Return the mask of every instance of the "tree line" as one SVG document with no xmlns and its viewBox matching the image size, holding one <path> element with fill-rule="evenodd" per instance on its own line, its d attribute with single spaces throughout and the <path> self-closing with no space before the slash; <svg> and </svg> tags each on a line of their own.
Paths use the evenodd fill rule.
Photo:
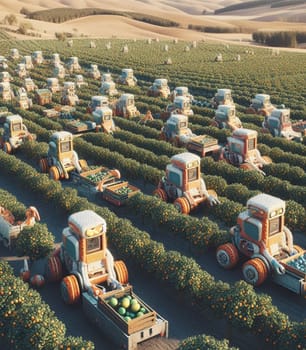
<svg viewBox="0 0 306 350">
<path fill-rule="evenodd" d="M 259 32 L 254 32 L 252 35 L 253 40 L 258 43 L 270 46 L 286 47 L 293 48 L 297 47 L 298 44 L 305 43 L 306 41 L 306 32 L 283 31 L 279 32 L 269 32 L 257 31 Z"/>
</svg>

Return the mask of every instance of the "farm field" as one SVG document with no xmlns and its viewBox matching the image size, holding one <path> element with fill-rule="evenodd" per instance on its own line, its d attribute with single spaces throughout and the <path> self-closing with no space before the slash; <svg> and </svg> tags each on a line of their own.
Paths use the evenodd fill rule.
<svg viewBox="0 0 306 350">
<path fill-rule="evenodd" d="M 171 90 L 177 86 L 187 86 L 199 104 L 192 106 L 195 115 L 189 118 L 191 130 L 197 134 L 206 133 L 217 138 L 223 144 L 230 132 L 209 126 L 215 110 L 205 106 L 215 94 L 217 88 L 231 88 L 237 114 L 245 127 L 258 130 L 259 152 L 272 158 L 273 163 L 264 167 L 266 177 L 256 172 L 246 172 L 226 164 L 214 162 L 210 157 L 201 159 L 201 168 L 208 188 L 214 188 L 221 200 L 220 208 L 202 208 L 191 214 L 190 225 L 195 225 L 199 232 L 188 232 L 183 216 L 177 218 L 182 232 L 174 232 L 178 228 L 168 223 L 166 212 L 161 213 L 151 196 L 172 155 L 183 150 L 158 139 L 163 123 L 159 118 L 143 125 L 136 121 L 115 117 L 115 125 L 121 128 L 111 136 L 100 133 L 87 133 L 75 139 L 75 147 L 80 157 L 93 164 L 99 164 L 119 169 L 123 177 L 140 188 L 145 195 L 130 201 L 126 207 L 117 208 L 94 196 L 79 192 L 81 196 L 87 195 L 90 201 L 107 208 L 117 217 L 123 220 L 128 218 L 134 228 L 148 233 L 153 241 L 160 242 L 166 250 L 179 252 L 181 256 L 193 259 L 216 280 L 232 285 L 243 277 L 239 268 L 229 272 L 219 268 L 214 256 L 216 245 L 224 240 L 225 232 L 233 225 L 240 209 L 244 207 L 248 198 L 259 192 L 266 192 L 286 200 L 288 211 L 286 219 L 297 243 L 306 248 L 305 212 L 306 184 L 306 143 L 296 143 L 261 133 L 262 116 L 249 115 L 245 113 L 251 99 L 258 93 L 268 93 L 275 105 L 285 104 L 291 111 L 291 119 L 296 120 L 306 120 L 306 94 L 303 89 L 306 82 L 306 53 L 279 52 L 274 50 L 199 41 L 195 43 L 166 41 L 95 39 L 96 48 L 89 48 L 89 41 L 85 39 L 73 40 L 73 46 L 68 48 L 66 42 L 52 40 L 24 41 L 11 40 L 3 34 L 0 43 L 1 54 L 8 57 L 10 48 L 17 48 L 22 55 L 28 55 L 40 49 L 47 60 L 54 53 L 59 53 L 63 62 L 72 56 L 78 56 L 88 86 L 76 90 L 81 103 L 76 107 L 78 119 L 91 118 L 85 111 L 92 96 L 99 94 L 100 81 L 90 78 L 87 72 L 91 64 L 97 64 L 101 72 L 110 72 L 115 79 L 123 68 L 133 68 L 138 83 L 136 87 L 116 86 L 120 91 L 134 94 L 137 108 L 144 115 L 148 109 L 157 116 L 170 102 L 161 98 L 147 97 L 147 90 L 156 78 L 167 78 Z M 141 266 L 128 242 L 118 243 L 118 239 L 110 228 L 109 241 L 116 255 L 126 260 L 130 273 L 130 281 L 141 296 L 169 321 L 170 341 L 163 343 L 150 341 L 150 345 L 143 344 L 143 349 L 174 349 L 179 341 L 189 336 L 204 333 L 223 339 L 226 335 L 226 324 L 223 316 L 219 321 L 214 315 L 214 307 L 190 316 L 195 311 L 184 298 L 184 288 L 177 290 L 165 281 L 161 273 L 148 272 L 148 266 Z M 37 140 L 16 153 L 16 157 L 31 168 L 38 169 L 37 160 L 45 153 L 50 132 L 63 129 L 62 121 L 49 119 L 42 114 L 44 107 L 34 104 L 31 110 L 25 111 L 9 103 L 3 103 L 12 113 L 19 113 L 30 131 L 37 134 Z M 0 167 L 0 186 L 15 195 L 21 202 L 41 208 L 42 221 L 46 223 L 58 242 L 69 211 L 69 191 L 66 203 L 61 203 L 51 216 L 47 195 L 40 193 L 33 194 L 24 184 L 16 185 L 19 180 L 13 173 L 8 177 L 8 169 Z M 283 288 L 268 281 L 254 291 L 259 295 L 269 295 L 274 305 L 292 320 L 305 325 L 305 300 Z M 79 332 L 80 328 L 69 319 L 82 317 L 81 310 L 70 311 L 54 298 L 56 287 L 42 289 L 42 296 L 65 322 L 69 333 L 93 340 L 97 349 L 103 349 L 104 339 L 83 321 L 84 333 Z M 257 341 L 260 337 L 241 333 L 238 328 L 233 330 L 232 345 L 244 349 L 258 349 Z M 44 87 L 47 78 L 52 76 L 52 64 L 36 65 L 29 73 L 39 88 Z M 15 75 L 16 62 L 10 61 L 8 70 L 13 77 L 11 85 L 17 88 L 22 85 L 22 80 Z M 76 186 L 69 181 L 65 180 L 62 184 L 64 191 Z M 60 93 L 54 93 L 51 107 L 60 101 Z M 217 53 L 222 53 L 223 62 L 214 62 Z M 7 256 L 8 251 L 1 247 L 1 257 Z M 6 155 L 1 154 L 1 162 L 7 163 Z M 170 295 L 175 295 L 173 304 L 169 306 Z M 262 342 L 261 347 L 271 348 L 271 344 Z M 163 64 L 169 57 L 172 61 L 171 65 Z M 64 80 L 73 80 L 75 76 L 71 75 Z M 122 52 L 125 44 L 129 52 Z M 105 350 L 110 344 L 105 341 Z"/>
</svg>

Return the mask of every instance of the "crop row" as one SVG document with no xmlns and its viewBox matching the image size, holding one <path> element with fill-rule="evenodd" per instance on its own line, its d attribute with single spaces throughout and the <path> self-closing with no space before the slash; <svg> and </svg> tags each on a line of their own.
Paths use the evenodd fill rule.
<svg viewBox="0 0 306 350">
<path fill-rule="evenodd" d="M 241 281 L 232 285 L 219 281 L 215 281 L 213 277 L 203 270 L 194 260 L 174 251 L 166 251 L 163 245 L 152 240 L 148 234 L 133 227 L 129 221 L 120 219 L 106 208 L 100 207 L 88 202 L 85 198 L 78 197 L 74 191 L 67 189 L 63 191 L 60 183 L 49 180 L 46 176 L 38 174 L 33 168 L 14 157 L 1 152 L 0 157 L 1 163 L 5 166 L 1 168 L 2 174 L 9 175 L 26 188 L 38 194 L 51 203 L 55 203 L 60 208 L 68 214 L 83 209 L 92 209 L 106 219 L 108 226 L 108 241 L 123 258 L 130 260 L 177 292 L 181 292 L 185 300 L 192 299 L 195 306 L 200 310 L 211 309 L 216 316 L 224 318 L 234 327 L 257 334 L 268 342 L 283 349 L 290 349 L 302 347 L 304 343 L 303 323 L 293 322 L 273 305 L 270 297 L 255 293 L 253 287 Z"/>
</svg>

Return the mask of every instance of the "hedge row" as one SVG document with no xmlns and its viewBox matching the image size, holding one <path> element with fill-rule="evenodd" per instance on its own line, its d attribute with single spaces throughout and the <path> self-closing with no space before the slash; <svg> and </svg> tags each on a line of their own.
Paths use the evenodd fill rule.
<svg viewBox="0 0 306 350">
<path fill-rule="evenodd" d="M 198 310 L 205 310 L 208 306 L 217 316 L 226 318 L 232 326 L 237 327 L 245 332 L 251 331 L 275 346 L 284 350 L 304 348 L 305 343 L 305 323 L 292 322 L 272 304 L 272 300 L 269 296 L 255 293 L 254 288 L 241 280 L 233 285 L 219 281 L 215 281 L 213 277 L 203 270 L 194 260 L 174 251 L 166 251 L 162 244 L 151 240 L 148 234 L 133 227 L 127 219 L 120 219 L 107 209 L 91 204 L 85 199 L 77 196 L 75 191 L 68 188 L 63 191 L 60 183 L 50 180 L 45 176 L 40 175 L 28 165 L 14 157 L 1 152 L 0 159 L 3 166 L 1 172 L 13 177 L 22 185 L 31 190 L 38 193 L 51 203 L 55 202 L 57 207 L 69 213 L 84 209 L 92 209 L 105 218 L 108 225 L 108 241 L 123 258 L 130 259 L 147 271 L 177 291 L 181 291 L 186 300 L 191 300 Z"/>
<path fill-rule="evenodd" d="M 215 189 L 219 196 L 223 196 L 227 198 L 221 198 L 221 204 L 210 209 L 208 213 L 229 226 L 235 225 L 238 214 L 246 203 L 248 199 L 261 192 L 254 190 L 250 190 L 245 186 L 238 183 L 228 184 L 222 177 L 214 175 L 203 175 L 207 188 Z M 129 177 L 136 179 L 140 179 L 142 174 L 147 174 L 146 182 L 156 184 L 157 175 L 162 176 L 163 173 L 154 168 L 154 172 L 150 166 L 145 167 L 140 165 L 136 168 L 135 162 L 125 158 L 115 152 L 111 153 L 108 149 L 101 148 L 90 144 L 80 138 L 74 139 L 79 146 L 78 151 L 79 155 L 96 163 L 112 167 L 119 167 L 120 171 Z M 291 200 L 287 200 L 287 209 L 285 218 L 286 224 L 289 228 L 302 230 L 305 228 L 306 216 L 305 209 L 299 204 Z M 21 149 L 23 149 L 25 156 L 30 159 L 37 161 L 47 152 L 48 146 L 46 143 L 39 143 L 29 142 L 22 145 Z M 94 134 L 89 136 L 95 137 L 98 135 Z"/>
<path fill-rule="evenodd" d="M 59 349 L 68 350 L 79 350 L 83 349 L 90 350 L 94 350 L 94 344 L 90 341 L 84 340 L 80 337 L 65 336 L 66 332 L 66 327 L 55 315 L 48 305 L 41 298 L 40 294 L 36 291 L 30 288 L 28 284 L 23 282 L 20 278 L 14 276 L 13 271 L 7 262 L 0 260 L 0 324 L 0 336 L 1 344 L 12 350 L 40 350 L 38 349 L 49 350 Z"/>
</svg>

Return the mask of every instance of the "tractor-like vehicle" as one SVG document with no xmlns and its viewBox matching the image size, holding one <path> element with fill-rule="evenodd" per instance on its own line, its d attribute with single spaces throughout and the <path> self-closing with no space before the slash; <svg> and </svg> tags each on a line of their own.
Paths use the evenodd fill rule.
<svg viewBox="0 0 306 350">
<path fill-rule="evenodd" d="M 185 96 L 177 96 L 172 103 L 171 103 L 167 105 L 165 110 L 160 113 L 160 117 L 162 120 L 166 120 L 173 114 L 182 114 L 189 117 L 194 115 L 193 109 L 192 111 L 191 107 L 191 103 L 189 98 Z"/>
<path fill-rule="evenodd" d="M 229 129 L 232 131 L 243 126 L 240 120 L 236 115 L 236 109 L 234 104 L 231 105 L 218 105 L 215 115 L 212 122 L 212 126 L 216 126 L 220 129 Z"/>
<path fill-rule="evenodd" d="M 217 248 L 216 254 L 216 258 L 219 265 L 226 269 L 232 269 L 243 259 L 242 271 L 244 277 L 247 282 L 255 286 L 260 286 L 270 275 L 274 282 L 302 296 L 306 296 L 306 250 L 298 246 L 293 244 L 293 236 L 291 232 L 285 225 L 285 215 L 286 203 L 282 199 L 263 193 L 250 198 L 247 202 L 247 209 L 241 212 L 238 216 L 236 225 L 230 229 L 231 238 L 231 242 L 223 244 Z"/>
<path fill-rule="evenodd" d="M 17 65 L 16 72 L 19 78 L 23 78 L 27 77 L 28 74 L 25 63 L 18 63 Z"/>
<path fill-rule="evenodd" d="M 107 96 L 100 95 L 96 95 L 91 97 L 91 101 L 88 105 L 87 109 L 87 113 L 92 113 L 98 109 L 105 107 L 109 107 L 109 100 Z"/>
<path fill-rule="evenodd" d="M 112 78 L 111 74 L 109 73 L 103 73 L 101 81 L 101 86 L 99 90 L 102 95 L 106 95 L 111 97 L 119 95 L 118 94 L 118 90 L 116 89 L 116 85 Z"/>
<path fill-rule="evenodd" d="M 51 63 L 55 66 L 59 64 L 63 64 L 63 63 L 60 58 L 60 55 L 57 53 L 53 53 L 51 57 Z"/>
<path fill-rule="evenodd" d="M 29 70 L 33 69 L 34 67 L 33 63 L 32 58 L 30 55 L 26 55 L 24 56 L 23 57 L 22 62 L 25 66 L 26 69 Z"/>
<path fill-rule="evenodd" d="M 65 65 L 59 64 L 55 64 L 53 71 L 54 78 L 55 77 L 56 77 L 60 79 L 64 79 L 66 76 L 66 70 L 64 66 Z"/>
<path fill-rule="evenodd" d="M 3 56 L 0 56 L 0 69 L 6 70 L 7 69 L 8 69 L 7 59 Z"/>
<path fill-rule="evenodd" d="M 188 88 L 189 87 L 183 86 L 178 86 L 180 87 L 176 87 L 170 94 L 170 96 L 169 96 L 171 101 L 174 102 L 175 98 L 180 96 L 184 96 L 188 98 L 190 101 L 191 104 L 194 99 L 193 95 L 190 94 Z"/>
<path fill-rule="evenodd" d="M 217 108 L 220 105 L 232 105 L 234 104 L 231 92 L 231 89 L 223 88 L 219 89 L 217 89 L 217 91 L 214 97 L 212 98 L 211 103 L 211 104 L 213 108 Z"/>
<path fill-rule="evenodd" d="M 20 57 L 19 50 L 17 48 L 14 48 L 10 49 L 10 56 L 9 54 L 10 59 L 14 60 L 18 60 Z"/>
<path fill-rule="evenodd" d="M 75 77 L 75 83 L 77 88 L 87 87 L 88 85 L 88 84 L 85 80 L 83 75 L 81 74 L 76 74 Z"/>
<path fill-rule="evenodd" d="M 33 64 L 38 64 L 38 65 L 43 63 L 44 62 L 44 58 L 42 52 L 43 51 L 37 50 L 39 51 L 34 51 L 32 54 L 32 60 Z"/>
<path fill-rule="evenodd" d="M 11 82 L 13 79 L 9 72 L 7 71 L 4 71 L 0 72 L 0 81 L 3 82 Z"/>
<path fill-rule="evenodd" d="M 289 140 L 293 140 L 301 142 L 303 138 L 306 134 L 306 121 L 299 121 L 292 123 L 290 116 L 290 109 L 281 109 L 275 108 L 268 117 L 267 115 L 262 124 L 264 131 L 269 132 L 276 137 L 283 137 Z"/>
<path fill-rule="evenodd" d="M 108 134 L 113 134 L 113 133 L 116 129 L 115 124 L 113 118 L 113 114 L 112 109 L 107 106 L 103 106 L 95 110 L 92 114 L 94 118 L 94 120 L 96 124 L 96 130 L 98 131 L 102 131 Z"/>
<path fill-rule="evenodd" d="M 73 134 L 67 131 L 59 131 L 52 134 L 50 139 L 48 152 L 46 156 L 40 159 L 39 165 L 41 173 L 49 173 L 50 178 L 56 180 L 73 178 L 80 186 L 83 183 L 89 184 L 97 190 L 102 192 L 105 185 L 112 183 L 121 178 L 119 170 L 113 169 L 108 169 L 101 166 L 99 167 L 90 168 L 85 160 L 79 160 L 77 153 L 73 148 Z"/>
<path fill-rule="evenodd" d="M 66 67 L 67 65 L 67 69 L 69 73 L 70 74 L 77 73 L 81 73 L 82 71 L 82 69 L 79 63 L 78 57 L 74 56 L 73 56 L 69 58 Z"/>
<path fill-rule="evenodd" d="M 107 245 L 106 231 L 107 227 L 105 219 L 90 209 L 72 213 L 68 218 L 68 225 L 62 230 L 62 242 L 58 252 L 49 258 L 46 267 L 46 278 L 51 282 L 61 281 L 60 286 L 61 297 L 66 304 L 74 304 L 81 302 L 83 311 L 90 321 L 94 324 L 120 348 L 131 350 L 136 350 L 139 343 L 156 336 L 168 337 L 168 322 L 135 294 L 128 282 L 128 270 L 123 260 L 115 260 Z M 128 318 L 124 317 L 119 314 L 119 302 L 122 302 L 123 310 L 139 311 L 142 306 L 144 312 Z M 130 308 L 130 304 L 137 302 L 137 307 Z M 118 306 L 115 307 L 115 300 Z"/>
<path fill-rule="evenodd" d="M 150 86 L 147 92 L 147 95 L 152 97 L 156 97 L 167 98 L 170 96 L 170 89 L 168 85 L 168 80 L 163 78 L 158 78 L 152 83 L 154 84 Z"/>
<path fill-rule="evenodd" d="M 244 128 L 240 128 L 233 131 L 232 136 L 227 138 L 227 143 L 221 150 L 219 160 L 224 160 L 233 165 L 241 168 L 247 170 L 256 170 L 265 175 L 262 169 L 264 165 L 269 164 L 273 161 L 268 156 L 262 156 L 257 148 L 257 131 L 249 129 Z"/>
<path fill-rule="evenodd" d="M 78 104 L 79 104 L 79 99 L 77 95 L 76 94 L 75 87 L 75 83 L 70 81 L 65 81 L 64 84 L 62 91 L 61 104 L 65 105 L 74 106 Z"/>
<path fill-rule="evenodd" d="M 101 78 L 101 74 L 98 68 L 98 65 L 96 64 L 91 64 L 89 69 L 88 72 L 89 77 L 94 78 L 92 79 L 99 80 Z"/>
<path fill-rule="evenodd" d="M 134 77 L 133 69 L 129 68 L 123 68 L 121 74 L 119 77 L 117 82 L 120 84 L 125 85 L 131 86 L 132 87 L 137 85 L 137 80 L 135 76 Z"/>
<path fill-rule="evenodd" d="M 205 183 L 201 175 L 200 166 L 201 160 L 199 156 L 185 151 L 184 153 L 178 154 L 171 157 L 171 162 L 166 167 L 166 174 L 160 181 L 157 189 L 152 193 L 157 197 L 166 202 L 173 202 L 174 206 L 178 209 L 178 211 L 184 214 L 188 214 L 202 203 L 207 202 L 211 205 L 215 205 L 219 203 L 215 191 L 206 189 Z"/>
<path fill-rule="evenodd" d="M 271 95 L 265 94 L 257 94 L 254 96 L 256 97 L 251 100 L 251 102 L 250 106 L 246 109 L 245 113 L 248 114 L 255 114 L 265 116 L 265 117 L 270 115 L 272 111 L 277 107 L 271 103 L 270 96 Z"/>
<path fill-rule="evenodd" d="M 26 89 L 24 87 L 20 87 L 22 88 L 19 88 L 17 93 L 16 95 L 16 99 L 18 107 L 24 110 L 26 110 L 32 108 L 33 104 L 32 99 L 28 97 Z"/>
<path fill-rule="evenodd" d="M 23 85 L 27 92 L 31 92 L 35 91 L 38 87 L 37 86 L 32 79 L 32 78 L 28 77 L 30 78 L 25 78 L 24 81 L 24 85 Z"/>
<path fill-rule="evenodd" d="M 34 140 L 36 139 L 36 135 L 29 132 L 27 128 L 24 124 L 21 115 L 8 115 L 4 124 L 4 132 L 1 138 L 0 143 L 2 150 L 7 153 L 10 154 L 17 150 L 24 142 Z"/>
<path fill-rule="evenodd" d="M 173 145 L 177 147 L 186 147 L 188 151 L 196 153 L 202 157 L 209 155 L 217 157 L 220 151 L 220 147 L 217 139 L 207 135 L 194 135 L 188 126 L 188 117 L 184 115 L 180 114 L 172 114 L 167 120 L 161 131 L 160 139 L 170 142 Z"/>
<path fill-rule="evenodd" d="M 5 102 L 11 102 L 14 97 L 14 93 L 9 82 L 0 82 L 0 98 Z"/>
<path fill-rule="evenodd" d="M 120 116 L 129 119 L 140 115 L 140 113 L 137 108 L 135 104 L 134 95 L 129 93 L 124 93 L 126 94 L 122 94 L 119 98 L 114 104 L 113 114 L 116 116 Z"/>
<path fill-rule="evenodd" d="M 46 83 L 47 81 L 47 86 L 46 86 L 52 93 L 56 93 L 61 91 L 61 86 L 60 86 L 58 78 L 54 77 L 49 77 L 48 79 L 47 77 Z"/>
</svg>

